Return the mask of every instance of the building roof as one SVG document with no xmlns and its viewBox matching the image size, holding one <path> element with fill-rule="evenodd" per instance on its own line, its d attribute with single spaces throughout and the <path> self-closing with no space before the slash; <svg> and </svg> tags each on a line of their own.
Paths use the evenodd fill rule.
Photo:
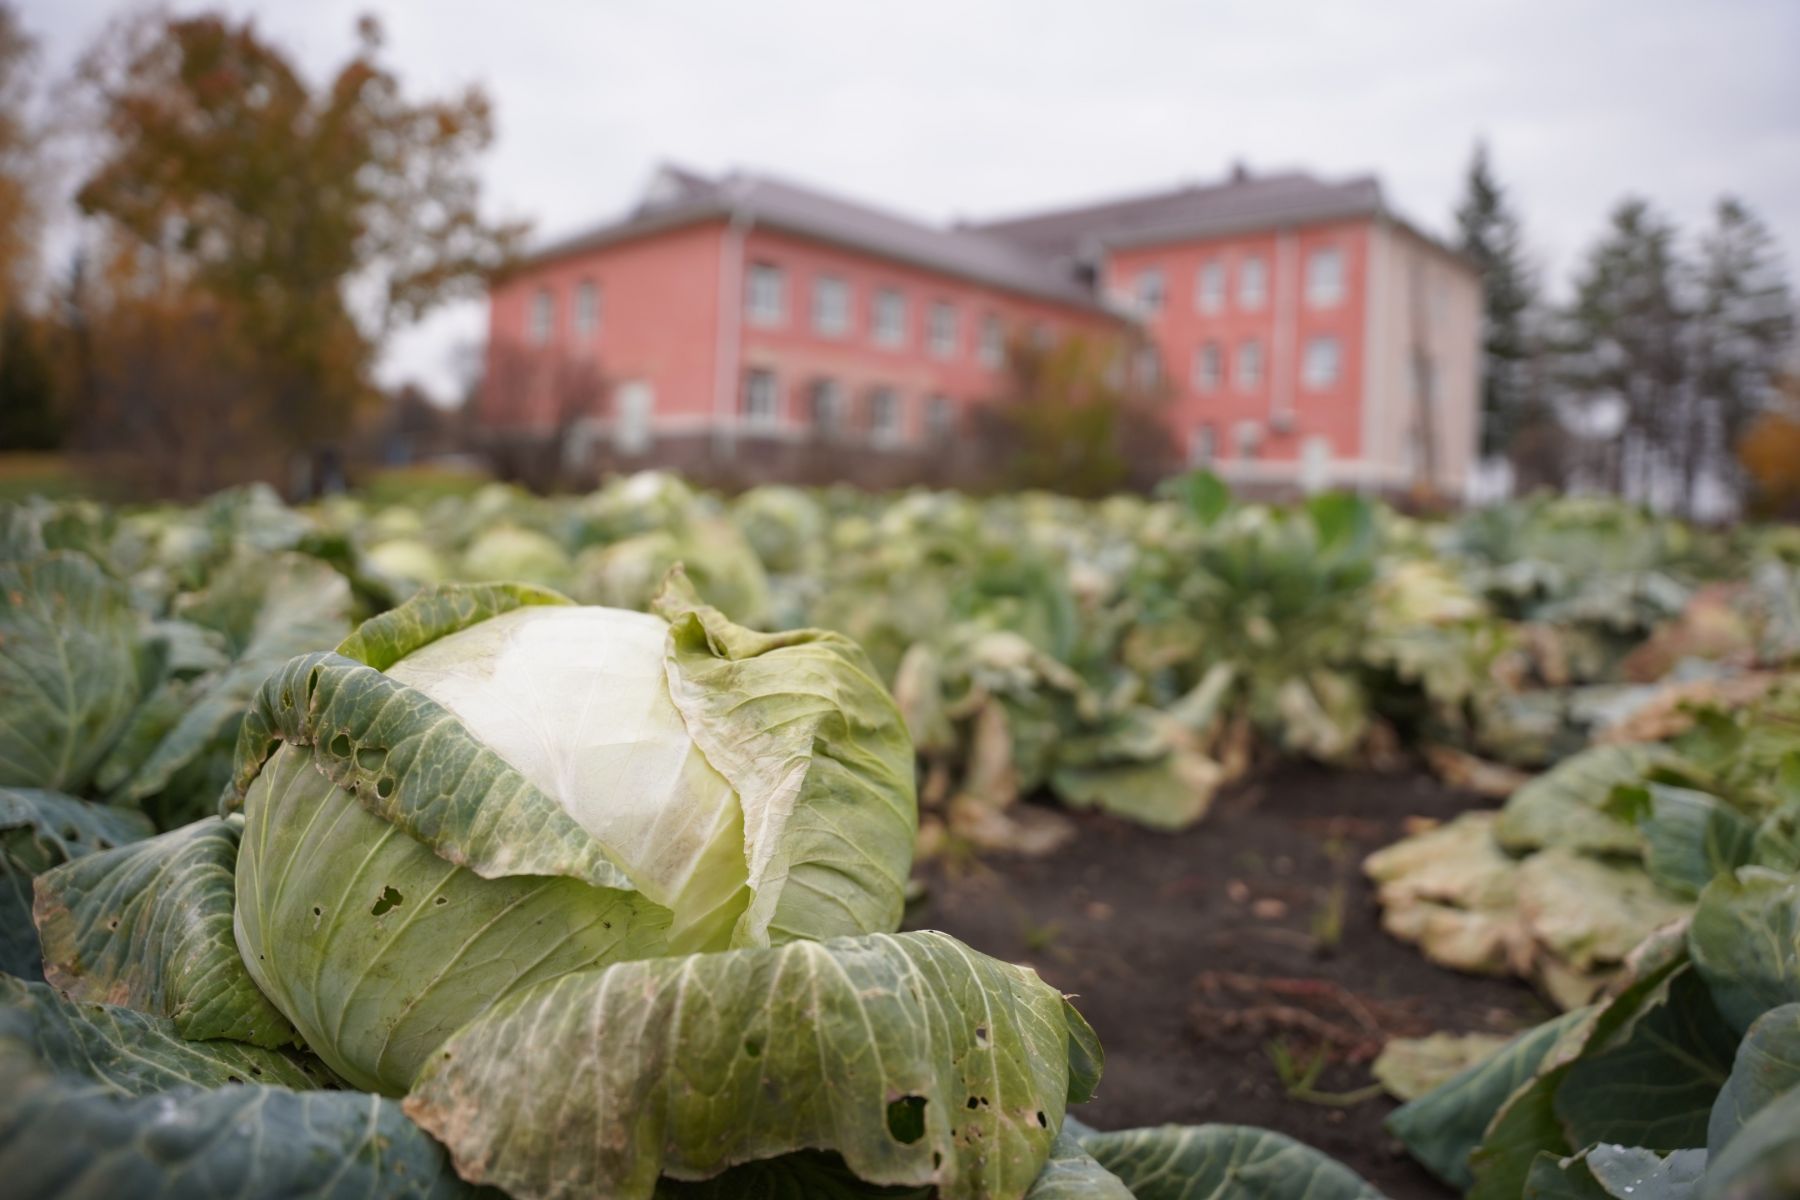
<svg viewBox="0 0 1800 1200">
<path fill-rule="evenodd" d="M 1378 181 L 1370 175 L 1327 183 L 1300 171 L 1253 176 L 1239 167 L 1224 181 L 969 225 L 963 228 L 1010 242 L 1052 259 L 1079 259 L 1102 246 L 1156 243 L 1274 226 L 1381 214 L 1385 211 Z"/>
<path fill-rule="evenodd" d="M 1239 166 L 1224 181 L 997 220 L 943 227 L 762 174 L 734 172 L 715 179 L 675 165 L 660 168 L 635 208 L 624 217 L 543 246 L 527 256 L 527 262 L 551 259 L 707 219 L 740 219 L 997 287 L 1086 308 L 1105 307 L 1088 270 L 1106 246 L 1145 245 L 1285 225 L 1384 215 L 1428 243 L 1456 254 L 1386 210 L 1378 181 L 1370 175 L 1329 182 L 1299 171 L 1252 175 Z"/>
<path fill-rule="evenodd" d="M 556 257 L 704 219 L 734 217 L 1012 291 L 1021 292 L 1085 308 L 1098 307 L 1098 297 L 1071 270 L 1010 241 L 959 228 L 940 227 L 766 175 L 734 172 L 716 180 L 676 167 L 664 167 L 654 178 L 637 207 L 626 217 L 545 246 L 527 256 L 530 261 Z"/>
</svg>

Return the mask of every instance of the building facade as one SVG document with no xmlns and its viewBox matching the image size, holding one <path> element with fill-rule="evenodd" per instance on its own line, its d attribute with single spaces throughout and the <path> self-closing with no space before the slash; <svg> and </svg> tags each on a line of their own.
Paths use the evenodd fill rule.
<svg viewBox="0 0 1800 1200">
<path fill-rule="evenodd" d="M 1388 491 L 1422 487 L 1457 495 L 1469 479 L 1477 438 L 1480 282 L 1470 264 L 1390 213 L 1372 178 L 1330 184 L 1299 174 L 1231 177 L 1222 183 L 993 222 L 939 228 L 765 177 L 736 174 L 717 180 L 665 167 L 629 216 L 536 252 L 491 287 L 490 338 L 479 422 L 498 446 L 555 440 L 564 457 L 611 466 L 662 464 L 749 480 L 819 473 L 880 485 L 946 477 L 982 408 L 1005 389 L 1009 346 L 1078 334 L 1129 339 L 1139 346 L 1136 366 L 1160 377 L 1170 461 L 1210 465 L 1233 483 L 1273 491 L 1345 486 Z"/>
</svg>

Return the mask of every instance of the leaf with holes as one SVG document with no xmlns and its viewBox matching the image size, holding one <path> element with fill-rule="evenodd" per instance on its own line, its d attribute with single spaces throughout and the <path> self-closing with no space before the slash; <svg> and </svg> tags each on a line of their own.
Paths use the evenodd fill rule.
<svg viewBox="0 0 1800 1200">
<path fill-rule="evenodd" d="M 701 1181 L 735 1166 L 808 1149 L 835 1151 L 858 1179 L 877 1185 L 934 1186 L 947 1198 L 1023 1195 L 1048 1158 L 1067 1103 L 1090 1096 L 1101 1062 L 1092 1032 L 1064 998 L 1030 971 L 985 957 L 941 933 L 916 933 L 794 942 L 775 948 L 633 962 L 562 977 L 512 997 L 458 1032 L 431 1059 L 406 1103 L 407 1113 L 448 1145 L 465 1177 L 497 1185 L 523 1199 L 582 1195 L 650 1197 L 660 1176 Z"/>
<path fill-rule="evenodd" d="M 77 858 L 148 837 L 155 831 L 146 817 L 134 811 L 103 806 L 58 793 L 34 789 L 0 788 L 0 971 L 35 980 L 43 977 L 41 948 L 32 916 L 33 880 L 42 873 Z"/>
<path fill-rule="evenodd" d="M 46 979 L 76 999 L 120 1005 L 171 1018 L 183 1036 L 198 1039 L 231 1038 L 261 1046 L 279 1046 L 295 1041 L 295 1029 L 255 984 L 240 957 L 233 934 L 234 878 L 242 821 L 215 817 L 160 836 L 83 857 L 38 878 L 34 914 L 43 941 Z"/>
</svg>

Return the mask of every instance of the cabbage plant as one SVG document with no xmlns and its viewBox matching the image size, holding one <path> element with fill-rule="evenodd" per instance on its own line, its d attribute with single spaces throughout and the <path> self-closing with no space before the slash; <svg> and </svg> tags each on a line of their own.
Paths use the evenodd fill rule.
<svg viewBox="0 0 1800 1200">
<path fill-rule="evenodd" d="M 14 794 L 17 827 L 59 865 L 37 874 L 33 906 L 47 984 L 0 978 L 0 1169 L 19 1194 L 462 1196 L 489 1187 L 517 1197 L 1153 1197 L 1188 1193 L 1373 1198 L 1355 1174 L 1281 1135 L 1224 1125 L 1101 1134 L 1064 1120 L 1067 1106 L 1092 1097 L 1103 1058 L 1087 1022 L 1032 970 L 991 959 L 939 932 L 897 933 L 916 824 L 912 749 L 898 711 L 855 643 L 829 632 L 754 633 L 699 602 L 677 572 L 648 614 L 582 606 L 525 585 L 441 586 L 362 626 L 334 650 L 295 657 L 264 682 L 244 719 L 224 813 L 153 837 L 132 824 L 82 826 L 82 844 L 50 845 L 60 824 L 104 810 L 76 799 Z"/>
</svg>

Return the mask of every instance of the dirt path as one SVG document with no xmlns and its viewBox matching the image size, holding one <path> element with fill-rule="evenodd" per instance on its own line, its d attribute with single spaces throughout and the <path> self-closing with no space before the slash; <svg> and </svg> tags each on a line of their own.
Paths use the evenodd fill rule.
<svg viewBox="0 0 1800 1200">
<path fill-rule="evenodd" d="M 1402 836 L 1408 817 L 1444 818 L 1481 803 L 1422 775 L 1375 776 L 1286 766 L 1221 798 L 1207 822 L 1180 835 L 1158 835 L 1098 815 L 1076 814 L 1078 837 L 1056 854 L 1036 860 L 999 856 L 965 864 L 933 863 L 921 869 L 930 893 L 908 926 L 940 928 L 997 957 L 1031 964 L 1051 983 L 1072 994 L 1106 1046 L 1107 1062 L 1099 1099 L 1078 1112 L 1092 1126 L 1113 1128 L 1162 1123 L 1232 1122 L 1280 1129 L 1343 1160 L 1396 1200 L 1452 1195 L 1408 1159 L 1380 1125 L 1395 1103 L 1384 1096 L 1346 1096 L 1372 1083 L 1366 1066 L 1385 1036 L 1452 1030 L 1512 1032 L 1551 1014 L 1522 983 L 1469 977 L 1438 968 L 1380 931 L 1374 896 L 1358 870 L 1363 855 Z M 1273 1056 L 1283 1046 L 1297 1073 L 1323 1049 L 1328 1063 L 1310 1085 L 1314 1100 L 1298 1099 L 1283 1082 Z"/>
</svg>

